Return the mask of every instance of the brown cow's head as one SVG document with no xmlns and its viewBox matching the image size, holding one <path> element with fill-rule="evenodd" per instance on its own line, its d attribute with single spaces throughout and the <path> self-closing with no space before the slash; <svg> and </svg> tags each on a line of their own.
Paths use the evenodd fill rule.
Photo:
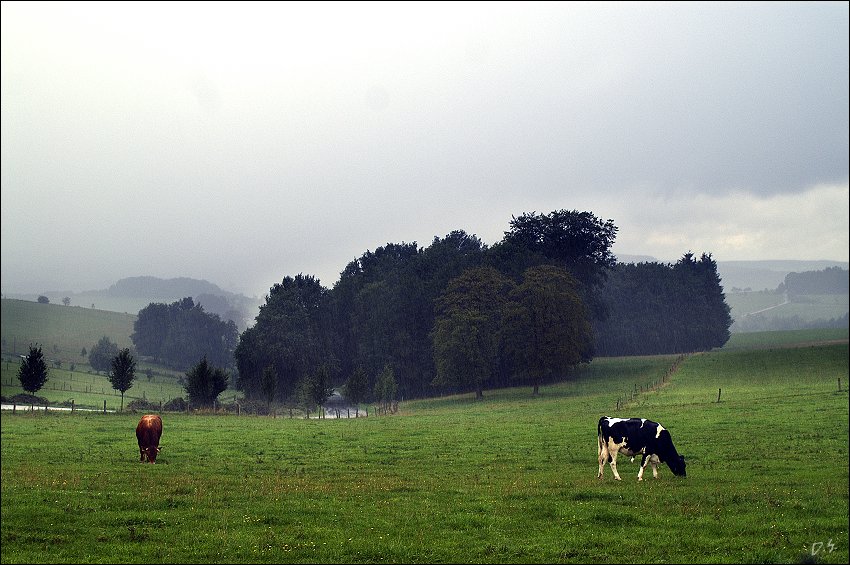
<svg viewBox="0 0 850 565">
<path fill-rule="evenodd" d="M 161 446 L 149 446 L 144 449 L 145 459 L 150 463 L 155 463 L 157 455 L 161 450 Z"/>
</svg>

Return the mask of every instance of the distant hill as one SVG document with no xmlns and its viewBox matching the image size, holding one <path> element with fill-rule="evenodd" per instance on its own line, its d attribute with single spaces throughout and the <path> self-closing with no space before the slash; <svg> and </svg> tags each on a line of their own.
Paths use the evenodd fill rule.
<svg viewBox="0 0 850 565">
<path fill-rule="evenodd" d="M 151 276 L 139 276 L 121 279 L 103 292 L 105 295 L 121 297 L 132 297 L 156 299 L 164 297 L 174 297 L 179 298 L 209 294 L 222 296 L 235 295 L 221 289 L 216 285 L 207 281 L 183 277 L 167 279 L 162 279 Z"/>
<path fill-rule="evenodd" d="M 52 304 L 63 304 L 63 299 L 67 298 L 71 301 L 68 305 L 137 315 L 139 311 L 153 302 L 169 304 L 184 297 L 192 297 L 195 302 L 201 304 L 207 312 L 217 314 L 223 319 L 234 321 L 240 330 L 245 329 L 258 314 L 259 300 L 223 290 L 209 281 L 184 277 L 165 279 L 149 276 L 138 276 L 121 279 L 106 289 L 79 292 L 67 291 L 48 291 L 40 293 L 48 298 Z M 7 294 L 6 298 L 34 301 L 38 299 L 38 294 Z"/>
<path fill-rule="evenodd" d="M 763 261 L 718 261 L 718 271 L 721 276 L 721 282 L 725 292 L 746 291 L 774 290 L 785 281 L 785 277 L 792 272 L 799 273 L 810 271 L 820 271 L 832 267 L 838 267 L 846 270 L 849 266 L 848 262 L 825 261 L 779 260 L 772 261 L 767 260 Z"/>
</svg>

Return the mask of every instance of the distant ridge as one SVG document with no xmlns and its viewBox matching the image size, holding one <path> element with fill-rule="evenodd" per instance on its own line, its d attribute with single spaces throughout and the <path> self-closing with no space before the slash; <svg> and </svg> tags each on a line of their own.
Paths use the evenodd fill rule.
<svg viewBox="0 0 850 565">
<path fill-rule="evenodd" d="M 106 289 L 80 292 L 64 291 L 46 291 L 40 294 L 45 296 L 54 304 L 62 304 L 64 299 L 69 298 L 69 305 L 95 308 L 103 310 L 136 314 L 152 302 L 169 304 L 186 297 L 191 297 L 196 304 L 201 304 L 207 312 L 217 314 L 224 319 L 233 320 L 241 330 L 247 327 L 257 314 L 259 303 L 257 299 L 223 290 L 216 285 L 205 280 L 182 277 L 163 279 L 152 276 L 135 276 L 121 279 Z M 38 298 L 37 294 L 11 294 L 3 295 L 7 298 L 34 301 Z"/>
<path fill-rule="evenodd" d="M 799 260 L 763 260 L 759 261 L 718 261 L 718 271 L 721 277 L 721 284 L 727 292 L 735 289 L 759 291 L 764 290 L 774 290 L 785 281 L 785 277 L 792 272 L 800 273 L 810 271 L 820 271 L 832 267 L 837 267 L 847 270 L 849 263 L 845 262 L 826 260 L 813 261 Z"/>
<path fill-rule="evenodd" d="M 103 294 L 118 297 L 163 298 L 180 298 L 190 296 L 196 297 L 205 294 L 229 296 L 234 294 L 223 290 L 216 285 L 205 280 L 194 279 L 185 277 L 162 279 L 151 276 L 139 276 L 121 279 L 109 287 Z"/>
</svg>

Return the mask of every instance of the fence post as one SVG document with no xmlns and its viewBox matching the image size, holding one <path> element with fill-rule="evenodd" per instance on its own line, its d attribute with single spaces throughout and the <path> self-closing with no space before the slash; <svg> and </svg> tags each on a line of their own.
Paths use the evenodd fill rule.
<svg viewBox="0 0 850 565">
<path fill-rule="evenodd" d="M 75 403 L 73 398 L 71 401 L 71 412 L 73 413 L 75 409 Z"/>
<path fill-rule="evenodd" d="M 717 403 L 721 402 L 720 401 L 721 395 L 721 388 L 719 388 L 718 391 Z"/>
<path fill-rule="evenodd" d="M 103 413 L 106 414 L 106 400 L 104 400 L 103 403 Z"/>
</svg>

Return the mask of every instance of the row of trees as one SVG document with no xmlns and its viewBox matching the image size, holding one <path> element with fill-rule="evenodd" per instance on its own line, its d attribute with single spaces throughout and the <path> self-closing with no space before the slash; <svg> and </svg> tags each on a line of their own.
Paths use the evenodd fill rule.
<svg viewBox="0 0 850 565">
<path fill-rule="evenodd" d="M 705 253 L 699 259 L 687 252 L 676 264 L 670 265 L 656 263 L 618 264 L 609 271 L 607 280 L 601 290 L 607 309 L 607 316 L 594 322 L 596 354 L 604 356 L 646 355 L 698 351 L 722 346 L 730 338 L 731 312 L 725 301 L 715 260 Z"/>
<path fill-rule="evenodd" d="M 779 285 L 779 290 L 786 292 L 791 300 L 801 295 L 847 294 L 850 283 L 847 270 L 836 266 L 827 268 L 821 271 L 792 272 L 787 274 L 783 283 Z"/>
<path fill-rule="evenodd" d="M 191 404 L 197 406 L 211 406 L 217 398 L 228 387 L 229 376 L 223 369 L 214 367 L 204 357 L 186 373 L 184 387 Z M 109 361 L 109 369 L 106 377 L 113 388 L 121 394 L 121 410 L 123 410 L 125 392 L 132 387 L 136 376 L 136 362 L 128 347 L 120 350 L 105 337 L 91 351 L 115 347 L 116 353 Z M 28 394 L 34 394 L 44 386 L 49 379 L 49 370 L 43 356 L 42 348 L 37 345 L 30 345 L 28 354 L 22 358 L 18 373 L 18 377 L 22 387 Z"/>
<path fill-rule="evenodd" d="M 492 267 L 481 267 L 470 269 L 451 281 L 436 302 L 437 314 L 432 335 L 436 374 L 431 384 L 458 390 L 475 390 L 477 398 L 482 397 L 484 385 L 507 378 L 532 383 L 536 395 L 541 383 L 549 377 L 568 374 L 571 368 L 581 362 L 587 362 L 592 358 L 591 328 L 585 307 L 578 294 L 578 282 L 564 269 L 548 264 L 526 269 L 519 285 Z"/>
<path fill-rule="evenodd" d="M 387 365 L 394 371 L 400 398 L 419 397 L 445 392 L 473 390 L 480 394 L 484 387 L 523 382 L 536 386 L 548 379 L 565 377 L 575 364 L 590 360 L 596 354 L 670 353 L 709 349 L 724 344 L 731 321 L 713 259 L 707 254 L 698 259 L 688 252 L 676 265 L 651 264 L 619 266 L 610 251 L 618 228 L 588 212 L 559 210 L 548 214 L 529 213 L 513 219 L 502 241 L 489 248 L 476 237 L 459 229 L 421 249 L 414 243 L 386 244 L 349 263 L 331 290 L 309 275 L 288 276 L 271 288 L 253 326 L 242 333 L 234 353 L 238 375 L 237 387 L 250 398 L 270 398 L 285 402 L 296 400 L 300 383 L 313 378 L 322 367 L 337 385 L 365 372 L 370 395 Z"/>
<path fill-rule="evenodd" d="M 225 325 L 187 297 L 170 305 L 151 304 L 140 312 L 132 339 L 139 353 L 182 369 L 198 358 L 210 359 L 207 366 L 237 366 L 236 385 L 248 399 L 311 405 L 323 404 L 335 385 L 344 384 L 343 390 L 352 402 L 428 396 L 445 392 L 474 391 L 481 397 L 485 388 L 526 382 L 536 389 L 547 380 L 565 378 L 578 363 L 590 361 L 595 354 L 616 355 L 690 352 L 720 346 L 728 339 L 731 321 L 714 260 L 704 253 L 698 260 L 690 252 L 674 265 L 654 263 L 619 265 L 610 250 L 618 230 L 611 220 L 603 221 L 588 212 L 559 210 L 548 214 L 529 213 L 513 219 L 502 240 L 489 248 L 476 237 L 458 229 L 422 248 L 415 243 L 388 244 L 349 263 L 331 290 L 309 275 L 288 276 L 271 288 L 253 326 L 238 335 L 234 325 Z"/>
<path fill-rule="evenodd" d="M 207 313 L 200 304 L 196 304 L 190 296 L 169 304 L 153 303 L 139 311 L 138 317 L 134 323 L 134 333 L 130 336 L 138 354 L 151 357 L 154 361 L 182 371 L 187 369 L 199 359 L 206 357 L 210 363 L 220 367 L 230 368 L 233 362 L 233 352 L 240 336 L 236 324 L 231 320 L 224 321 L 216 314 Z"/>
</svg>

